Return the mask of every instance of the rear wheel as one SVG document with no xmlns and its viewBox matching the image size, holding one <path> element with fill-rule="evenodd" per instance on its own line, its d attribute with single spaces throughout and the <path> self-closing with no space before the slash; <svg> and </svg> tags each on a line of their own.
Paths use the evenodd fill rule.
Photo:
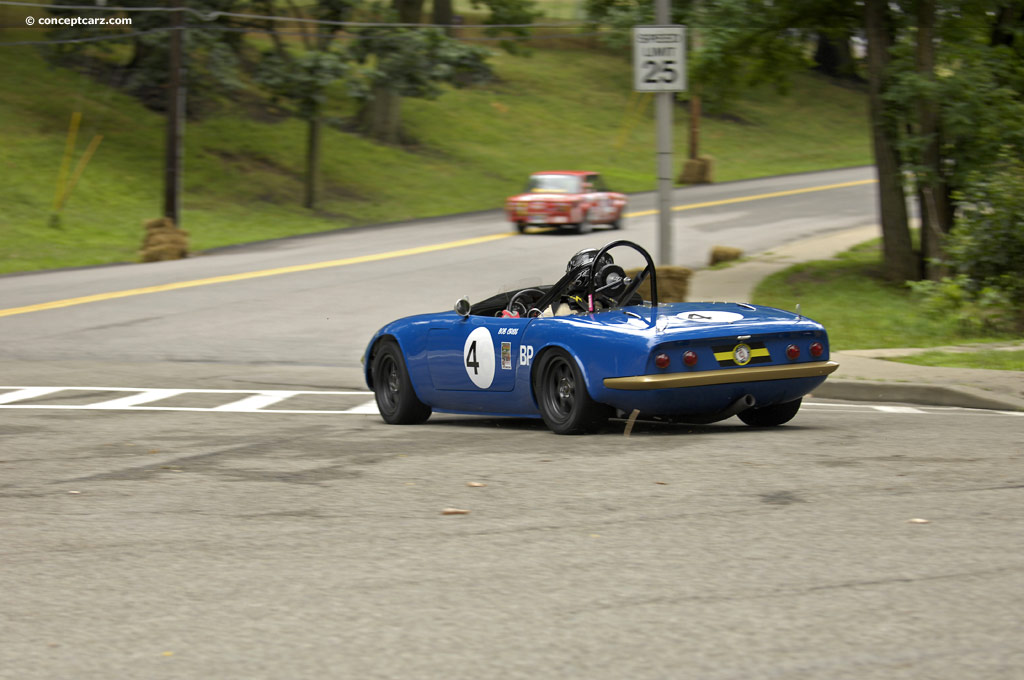
<svg viewBox="0 0 1024 680">
<path fill-rule="evenodd" d="M 737 414 L 741 421 L 748 425 L 756 427 L 769 427 L 776 426 L 786 423 L 794 417 L 800 408 L 802 399 L 760 408 L 753 408 L 742 411 Z"/>
<path fill-rule="evenodd" d="M 519 233 L 525 233 L 527 229 L 527 223 L 522 221 L 520 221 L 515 224 Z"/>
<path fill-rule="evenodd" d="M 424 422 L 428 419 L 432 411 L 431 407 L 421 402 L 415 394 L 400 348 L 393 339 L 382 339 L 379 344 L 373 358 L 372 371 L 375 399 L 383 420 L 390 424 L 416 424 Z"/>
<path fill-rule="evenodd" d="M 609 416 L 609 408 L 592 400 L 588 392 L 581 371 L 573 358 L 565 350 L 553 349 L 546 352 L 541 359 L 534 377 L 534 389 L 544 423 L 556 434 L 581 434 L 592 430 Z"/>
</svg>

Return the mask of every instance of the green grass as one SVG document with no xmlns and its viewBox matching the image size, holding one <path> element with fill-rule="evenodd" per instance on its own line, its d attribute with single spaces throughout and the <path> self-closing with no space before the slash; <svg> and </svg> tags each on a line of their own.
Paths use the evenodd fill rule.
<svg viewBox="0 0 1024 680">
<path fill-rule="evenodd" d="M 494 51 L 493 64 L 499 79 L 487 86 L 449 91 L 436 100 L 404 99 L 402 106 L 405 131 L 416 143 L 401 147 L 376 144 L 342 129 L 328 128 L 323 135 L 322 201 L 314 212 L 301 208 L 305 123 L 296 119 L 270 115 L 249 92 L 243 101 L 227 101 L 216 114 L 188 124 L 185 136 L 183 227 L 190 232 L 193 250 L 370 224 L 498 208 L 506 196 L 520 189 L 528 173 L 543 168 L 585 168 L 603 171 L 612 187 L 625 192 L 650 191 L 656 187 L 654 122 L 650 96 L 633 94 L 630 61 L 599 50 L 534 49 L 528 58 Z M 0 224 L 0 273 L 137 260 L 144 221 L 162 215 L 165 120 L 133 99 L 70 70 L 50 68 L 32 47 L 0 47 L 0 168 L 5 176 Z M 871 163 L 864 95 L 810 75 L 798 77 L 787 96 L 754 89 L 736 104 L 729 119 L 703 118 L 701 152 L 715 157 L 715 180 L 722 181 Z M 104 136 L 61 215 L 61 229 L 49 226 L 70 114 L 83 113 L 74 156 L 75 163 L 95 134 Z M 687 155 L 688 109 L 681 103 L 675 113 L 675 161 L 680 168 Z M 343 119 L 354 108 L 339 85 L 326 113 Z M 0 41 L 43 37 L 36 30 L 0 31 Z"/>
<path fill-rule="evenodd" d="M 1011 334 L 984 334 L 961 327 L 953 318 L 926 315 L 921 309 L 918 301 L 907 287 L 888 282 L 882 277 L 880 241 L 876 240 L 852 248 L 833 259 L 798 264 L 768 277 L 756 287 L 753 298 L 756 303 L 792 310 L 799 302 L 803 314 L 823 324 L 828 329 L 832 350 L 939 346 L 1015 339 Z"/>
<path fill-rule="evenodd" d="M 890 360 L 923 366 L 937 366 L 961 368 L 973 368 L 999 370 L 1024 371 L 1024 350 L 993 350 L 987 351 L 960 352 L 931 351 L 907 356 L 890 358 Z"/>
</svg>

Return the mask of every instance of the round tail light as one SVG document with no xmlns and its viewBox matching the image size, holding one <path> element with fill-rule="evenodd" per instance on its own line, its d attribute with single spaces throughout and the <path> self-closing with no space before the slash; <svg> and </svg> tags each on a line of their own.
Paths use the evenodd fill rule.
<svg viewBox="0 0 1024 680">
<path fill-rule="evenodd" d="M 659 369 L 663 369 L 668 367 L 670 363 L 670 359 L 667 354 L 661 353 L 655 357 L 654 363 Z"/>
<path fill-rule="evenodd" d="M 683 361 L 685 365 L 691 367 L 697 364 L 698 358 L 696 352 L 689 350 L 683 353 Z"/>
<path fill-rule="evenodd" d="M 789 344 L 786 349 L 786 355 L 789 359 L 793 360 L 797 359 L 800 355 L 800 351 L 798 347 L 794 344 Z"/>
<path fill-rule="evenodd" d="M 819 342 L 812 342 L 809 347 L 809 351 L 812 357 L 820 357 L 823 353 L 824 349 L 823 345 Z"/>
</svg>

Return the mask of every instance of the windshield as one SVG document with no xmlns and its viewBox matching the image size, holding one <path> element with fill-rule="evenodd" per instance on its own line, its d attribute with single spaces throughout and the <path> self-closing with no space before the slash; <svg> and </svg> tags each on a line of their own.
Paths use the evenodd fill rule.
<svg viewBox="0 0 1024 680">
<path fill-rule="evenodd" d="M 574 175 L 552 174 L 531 175 L 526 191 L 533 192 L 580 193 L 580 178 Z"/>
</svg>

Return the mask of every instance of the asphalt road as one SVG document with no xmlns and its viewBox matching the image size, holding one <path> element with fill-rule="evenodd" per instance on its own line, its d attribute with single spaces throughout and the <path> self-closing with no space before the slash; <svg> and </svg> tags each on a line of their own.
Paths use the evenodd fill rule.
<svg viewBox="0 0 1024 680">
<path fill-rule="evenodd" d="M 374 330 L 399 316 L 450 308 L 461 295 L 477 300 L 516 284 L 555 282 L 574 252 L 622 237 L 633 239 L 655 253 L 657 241 L 653 194 L 634 197 L 624 231 L 515 235 L 500 211 L 256 244 L 174 262 L 83 269 L 0 278 L 0 319 L 4 358 L 31 361 L 211 362 L 232 364 L 273 363 L 326 366 L 336 369 L 333 385 L 349 385 L 358 379 L 359 358 Z M 818 233 L 872 223 L 875 217 L 874 169 L 857 169 L 676 189 L 675 230 L 673 264 L 703 267 L 713 245 L 731 245 L 752 253 Z M 96 295 L 100 301 L 48 310 L 10 314 L 22 309 Z M 111 295 L 157 286 L 187 286 L 173 290 L 109 299 Z M 224 282 L 191 285 L 217 277 Z M 185 225 L 195 232 L 202 225 Z"/>
<path fill-rule="evenodd" d="M 766 433 L 733 422 L 685 428 L 639 424 L 627 438 L 620 422 L 594 437 L 556 437 L 535 422 L 437 417 L 422 427 L 386 427 L 373 415 L 341 415 L 46 410 L 0 411 L 2 433 L 0 671 L 1 678 L 418 678 L 743 678 L 1024 678 L 1024 569 L 1020 418 L 988 412 L 927 409 L 878 410 L 870 405 L 811 402 L 792 424 Z M 465 515 L 443 515 L 445 508 L 469 510 Z"/>
<path fill-rule="evenodd" d="M 508 283 L 556 278 L 573 251 L 607 241 L 611 234 L 512 236 L 498 214 L 484 214 L 262 244 L 165 264 L 96 268 L 0 278 L 0 470 L 0 678 L 660 678 L 1024 678 L 1024 528 L 1021 417 L 993 412 L 810 400 L 791 424 L 765 433 L 731 421 L 703 427 L 669 427 L 640 422 L 627 438 L 621 421 L 588 438 L 554 437 L 537 422 L 436 416 L 421 427 L 388 427 L 367 411 L 357 360 L 372 330 L 401 314 L 448 307 L 462 293 L 481 298 Z M 871 222 L 874 204 L 871 184 L 819 189 L 871 177 L 864 169 L 679 190 L 676 205 L 708 204 L 676 212 L 677 263 L 699 265 L 713 243 L 754 251 L 819 232 Z M 181 389 L 157 410 L 110 405 L 125 394 L 96 387 Z M 650 196 L 641 196 L 623 235 L 652 246 L 656 242 Z M 33 398 L 3 403 L 17 385 L 56 388 Z M 249 397 L 271 400 L 285 389 L 299 394 L 256 411 Z"/>
</svg>

